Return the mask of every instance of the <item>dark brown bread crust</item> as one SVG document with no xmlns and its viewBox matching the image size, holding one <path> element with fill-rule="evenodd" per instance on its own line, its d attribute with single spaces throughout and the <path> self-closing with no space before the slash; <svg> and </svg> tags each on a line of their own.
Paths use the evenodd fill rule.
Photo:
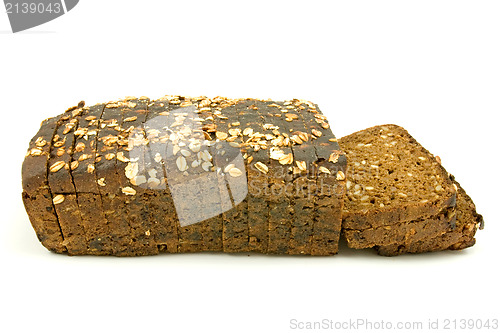
<svg viewBox="0 0 500 333">
<path fill-rule="evenodd" d="M 311 254 L 312 248 L 312 241 L 315 216 L 314 212 L 315 206 L 314 198 L 317 188 L 317 173 L 316 175 L 318 157 L 312 139 L 318 137 L 312 135 L 306 124 L 302 114 L 303 108 L 287 108 L 283 106 L 286 111 L 283 115 L 285 122 L 292 123 L 294 119 L 298 120 L 297 124 L 294 124 L 292 132 L 288 131 L 292 141 L 302 141 L 301 144 L 292 145 L 293 156 L 295 161 L 291 184 L 291 195 L 294 211 L 290 235 L 288 254 L 298 255 Z"/>
<path fill-rule="evenodd" d="M 287 185 L 290 180 L 292 167 L 290 166 L 293 162 L 292 145 L 286 145 L 276 148 L 271 146 L 266 148 L 268 156 L 268 195 L 267 199 L 268 203 L 268 239 L 267 252 L 275 254 L 287 254 L 291 224 L 290 222 L 293 216 L 292 206 L 290 202 L 290 197 Z M 273 138 L 278 135 L 288 134 L 285 128 L 281 117 L 277 117 L 276 114 L 281 115 L 281 111 L 267 105 L 273 104 L 269 101 L 252 101 L 250 108 L 256 110 L 263 119 L 263 125 L 257 130 L 266 135 Z M 279 150 L 278 156 L 282 157 L 275 156 L 276 150 Z M 284 160 L 288 157 L 289 161 Z"/>
<path fill-rule="evenodd" d="M 126 100 L 126 101 L 115 103 L 107 103 L 104 109 L 99 122 L 99 129 L 96 140 L 96 154 L 94 162 L 98 193 L 101 197 L 105 219 L 103 222 L 97 222 L 99 234 L 93 239 L 92 247 L 105 252 L 107 254 L 120 255 L 128 250 L 128 240 L 131 233 L 131 228 L 126 216 L 122 210 L 123 202 L 125 199 L 121 192 L 121 186 L 120 177 L 117 172 L 115 158 L 117 154 L 118 142 L 118 136 L 120 132 L 123 118 L 123 111 L 128 108 L 132 108 L 136 106 L 135 100 Z"/>
<path fill-rule="evenodd" d="M 321 114 L 317 106 L 309 102 L 300 103 L 302 107 L 298 106 L 301 111 L 306 128 L 310 128 L 308 134 L 313 140 L 317 158 L 316 164 L 311 171 L 316 175 L 317 188 L 313 198 L 315 207 L 314 210 L 315 218 L 313 226 L 313 232 L 311 254 L 316 255 L 329 255 L 338 253 L 338 241 L 340 237 L 342 222 L 342 212 L 344 205 L 344 199 L 346 187 L 346 166 L 347 162 L 345 154 L 341 150 L 337 141 L 330 128 L 330 126 L 325 116 Z"/>
<path fill-rule="evenodd" d="M 267 166 L 269 162 L 268 152 L 264 149 L 257 149 L 250 147 L 244 147 L 243 153 L 245 157 L 248 181 L 248 198 L 247 198 L 249 246 L 249 251 L 266 253 L 268 246 L 268 225 L 269 207 L 267 197 L 267 190 L 269 186 L 269 180 L 268 173 L 263 172 L 257 168 L 256 163 L 261 163 Z M 262 117 L 254 107 L 250 103 L 245 111 L 238 117 L 242 127 L 242 141 L 246 142 L 253 139 L 252 134 L 259 132 L 264 121 Z"/>
<path fill-rule="evenodd" d="M 137 255 L 151 255 L 158 254 L 158 247 L 156 243 L 155 234 L 158 230 L 154 227 L 157 216 L 150 206 L 154 201 L 156 192 L 158 191 L 157 184 L 153 184 L 150 180 L 154 176 L 158 176 L 159 172 L 153 173 L 154 166 L 150 151 L 145 128 L 145 124 L 149 116 L 149 108 L 150 100 L 146 97 L 141 97 L 135 100 L 130 100 L 133 104 L 123 110 L 120 135 L 118 139 L 128 143 L 128 146 L 122 145 L 118 141 L 117 154 L 117 158 L 115 158 L 116 170 L 120 184 L 120 192 L 116 197 L 117 203 L 125 214 L 130 229 L 130 233 L 127 239 L 126 250 L 118 255 L 124 256 Z M 134 189 L 135 195 L 128 194 L 128 189 L 132 188 L 130 181 L 125 175 L 125 171 L 126 161 L 133 158 L 138 158 L 138 168 L 141 174 L 148 178 L 147 186 L 139 186 Z M 141 144 L 132 148 L 131 139 L 132 134 Z M 131 149 L 135 149 L 132 154 Z M 121 158 L 121 152 L 124 158 Z"/>
<path fill-rule="evenodd" d="M 55 208 L 65 241 L 63 243 L 66 247 L 70 255 L 87 254 L 87 242 L 85 232 L 83 219 L 78 206 L 77 195 L 71 172 L 71 167 L 75 168 L 78 164 L 72 162 L 72 157 L 75 139 L 74 131 L 78 128 L 78 122 L 80 117 L 85 114 L 86 108 L 84 111 L 83 106 L 67 113 L 59 119 L 50 150 L 48 177 L 49 186 L 53 195 Z"/>
<path fill-rule="evenodd" d="M 349 163 L 348 179 L 353 183 L 357 183 L 371 179 L 377 178 L 384 188 L 374 188 L 382 194 L 375 196 L 371 193 L 364 195 L 360 199 L 356 197 L 357 192 L 348 185 L 348 195 L 343 214 L 343 228 L 354 230 L 360 230 L 415 220 L 419 218 L 435 216 L 445 208 L 454 206 L 456 202 L 456 193 L 446 171 L 433 156 L 424 148 L 404 129 L 396 125 L 382 125 L 363 130 L 344 137 L 339 140 L 340 145 L 346 153 Z M 379 161 L 384 158 L 385 164 L 380 166 L 374 165 L 372 169 L 370 158 Z M 379 199 L 390 196 L 395 196 L 385 200 L 385 205 L 376 206 Z M 365 198 L 373 200 L 373 205 L 369 201 L 359 203 Z M 406 172 L 407 168 L 413 170 L 415 175 Z M 381 152 L 371 151 L 375 148 Z M 386 157 L 382 152 L 385 148 Z M 426 197 L 419 198 L 419 194 Z M 361 190 L 366 190 L 362 185 Z"/>
<path fill-rule="evenodd" d="M 89 254 L 104 255 L 113 253 L 109 247 L 105 250 L 102 245 L 103 226 L 107 226 L 107 221 L 105 215 L 101 196 L 98 187 L 97 178 L 95 170 L 96 146 L 96 141 L 100 127 L 100 123 L 105 104 L 99 104 L 93 106 L 84 108 L 85 112 L 80 118 L 78 122 L 78 128 L 74 131 L 75 139 L 71 163 L 75 166 L 70 169 L 77 195 L 78 206 L 80 211 L 82 220 L 84 225 L 86 242 Z"/>
<path fill-rule="evenodd" d="M 386 256 L 394 256 L 406 253 L 419 253 L 440 251 L 448 249 L 453 250 L 460 250 L 475 245 L 475 240 L 474 236 L 478 228 L 482 229 L 484 224 L 482 216 L 476 212 L 475 206 L 472 200 L 458 182 L 456 182 L 452 176 L 454 183 L 458 187 L 457 196 L 457 214 L 456 225 L 449 227 L 445 233 L 436 237 L 429 237 L 416 241 L 402 242 L 386 246 L 377 247 L 378 254 Z"/>
<path fill-rule="evenodd" d="M 48 162 L 50 154 L 50 148 L 52 144 L 52 138 L 56 129 L 58 117 L 44 120 L 38 132 L 30 141 L 29 148 L 22 166 L 23 201 L 30 220 L 40 242 L 48 249 L 52 251 L 61 253 L 68 251 L 63 244 L 63 236 L 55 210 L 52 196 L 47 179 Z"/>
<path fill-rule="evenodd" d="M 222 209 L 221 194 L 222 187 L 225 186 L 224 177 L 218 173 L 214 173 L 208 176 L 208 181 L 199 183 L 203 185 L 204 192 L 203 195 L 206 201 L 206 205 L 213 210 L 213 216 L 201 222 L 204 226 L 203 234 L 205 245 L 205 251 L 223 251 L 223 219 L 222 214 L 215 214 L 216 211 Z M 201 126 L 205 139 L 214 140 L 216 131 L 215 127 L 214 115 L 207 100 L 201 107 L 204 98 L 197 102 L 199 106 L 198 109 L 200 118 L 206 119 Z M 213 153 L 213 149 L 209 149 L 209 152 Z M 200 145 L 200 151 L 202 151 L 202 145 Z"/>
<path fill-rule="evenodd" d="M 176 253 L 179 251 L 179 238 L 178 221 L 169 187 L 167 182 L 165 166 L 165 149 L 166 141 L 162 138 L 166 133 L 163 127 L 167 124 L 167 120 L 169 111 L 169 103 L 167 99 L 159 99 L 150 103 L 148 107 L 148 114 L 144 129 L 147 135 L 151 169 L 155 170 L 156 177 L 149 177 L 149 182 L 154 191 L 151 191 L 151 196 L 148 203 L 151 216 L 153 222 L 152 231 L 159 252 Z"/>
<path fill-rule="evenodd" d="M 248 216 L 248 205 L 246 199 L 236 204 L 234 196 L 238 191 L 234 188 L 232 189 L 229 182 L 232 178 L 228 173 L 229 170 L 225 170 L 228 165 L 235 164 L 230 159 L 226 159 L 227 156 L 235 157 L 230 152 L 230 146 L 223 145 L 229 150 L 226 155 L 220 155 L 217 148 L 213 151 L 217 157 L 216 161 L 221 161 L 215 165 L 220 168 L 220 172 L 225 175 L 219 179 L 222 181 L 222 191 L 226 190 L 230 195 L 232 204 L 232 208 L 227 210 L 222 213 L 223 221 L 223 248 L 224 252 L 242 252 L 249 251 Z M 239 134 L 241 131 L 241 125 L 239 121 L 239 113 L 246 108 L 243 102 L 223 108 L 224 112 L 218 112 L 222 110 L 215 110 L 214 122 L 217 128 L 217 133 L 224 133 L 228 135 L 227 140 L 238 146 L 242 144 L 242 140 Z M 246 174 L 246 167 L 244 164 L 241 172 Z M 220 149 L 226 151 L 225 147 Z"/>
<path fill-rule="evenodd" d="M 360 249 L 369 248 L 376 246 L 389 246 L 393 244 L 405 244 L 439 236 L 447 232 L 451 226 L 456 224 L 456 207 L 446 208 L 446 209 L 435 217 L 422 218 L 417 220 L 404 222 L 396 225 L 384 226 L 361 230 L 356 230 L 344 229 L 343 233 L 347 241 L 350 248 Z"/>
</svg>

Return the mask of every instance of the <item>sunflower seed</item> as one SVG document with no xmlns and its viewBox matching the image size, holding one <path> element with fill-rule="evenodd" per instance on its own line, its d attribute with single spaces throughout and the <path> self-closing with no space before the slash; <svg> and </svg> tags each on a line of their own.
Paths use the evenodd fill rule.
<svg viewBox="0 0 500 333">
<path fill-rule="evenodd" d="M 152 169 L 148 170 L 148 175 L 153 178 L 156 178 L 157 176 L 157 170 L 155 169 Z"/>
<path fill-rule="evenodd" d="M 318 137 L 318 138 L 322 136 L 322 132 L 318 130 L 314 129 L 311 130 L 311 131 L 314 136 Z"/>
<path fill-rule="evenodd" d="M 127 122 L 131 122 L 137 120 L 137 116 L 133 116 L 131 117 L 126 118 L 122 121 Z"/>
<path fill-rule="evenodd" d="M 303 132 L 300 132 L 299 130 L 298 134 L 299 138 L 303 141 L 306 142 L 304 141 L 308 141 L 308 137 L 307 133 Z"/>
<path fill-rule="evenodd" d="M 136 194 L 136 190 L 130 187 L 124 187 L 123 189 L 122 187 L 122 192 L 126 195 L 134 195 Z"/>
<path fill-rule="evenodd" d="M 268 130 L 279 129 L 279 127 L 275 125 L 271 124 L 267 123 L 269 124 L 264 124 L 263 127 L 263 129 Z"/>
<path fill-rule="evenodd" d="M 268 168 L 264 163 L 260 162 L 256 162 L 255 165 L 256 168 L 261 172 L 267 174 L 268 172 Z"/>
<path fill-rule="evenodd" d="M 158 179 L 154 177 L 150 178 L 149 178 L 147 182 L 148 186 L 148 187 L 153 188 L 154 188 L 158 187 L 161 183 L 162 182 Z"/>
<path fill-rule="evenodd" d="M 35 148 L 31 149 L 31 153 L 30 151 L 31 156 L 40 156 L 42 154 L 42 150 L 39 148 Z"/>
<path fill-rule="evenodd" d="M 66 137 L 64 137 L 63 140 L 55 142 L 53 145 L 55 147 L 59 147 L 63 146 L 66 142 Z"/>
<path fill-rule="evenodd" d="M 83 142 L 79 142 L 75 147 L 75 151 L 77 152 L 81 152 L 84 151 L 85 147 L 85 143 Z"/>
<path fill-rule="evenodd" d="M 113 153 L 109 153 L 105 155 L 105 159 L 108 160 L 112 160 L 115 156 L 115 154 Z"/>
<path fill-rule="evenodd" d="M 180 152 L 183 156 L 187 157 L 191 156 L 191 152 L 190 151 L 185 149 L 181 149 Z"/>
<path fill-rule="evenodd" d="M 280 149 L 276 147 L 272 147 L 270 150 L 270 158 L 276 160 L 280 160 L 281 157 L 285 155 L 284 154 L 283 150 Z"/>
<path fill-rule="evenodd" d="M 243 135 L 248 136 L 252 136 L 253 132 L 254 132 L 252 128 L 248 127 L 249 128 L 245 128 L 243 131 Z"/>
<path fill-rule="evenodd" d="M 36 141 L 35 140 L 35 145 L 39 147 L 42 147 L 47 143 L 46 140 L 43 139 L 43 137 L 38 137 Z"/>
<path fill-rule="evenodd" d="M 225 140 L 228 136 L 228 134 L 224 132 L 217 131 L 216 133 L 216 137 L 220 140 Z"/>
<path fill-rule="evenodd" d="M 188 146 L 191 151 L 195 153 L 199 152 L 201 148 L 201 144 L 199 143 L 190 143 L 189 146 Z"/>
<path fill-rule="evenodd" d="M 241 133 L 241 129 L 237 128 L 231 128 L 233 129 L 229 129 L 228 131 L 231 136 L 239 136 Z"/>
<path fill-rule="evenodd" d="M 302 144 L 303 142 L 301 138 L 297 135 L 294 135 L 290 137 L 290 140 L 295 143 L 298 144 Z"/>
<path fill-rule="evenodd" d="M 63 161 L 57 161 L 59 162 L 55 162 L 52 166 L 50 166 L 49 170 L 52 172 L 56 172 L 58 171 L 65 166 L 65 162 Z"/>
<path fill-rule="evenodd" d="M 186 157 L 180 156 L 176 159 L 176 164 L 177 166 L 180 171 L 186 171 L 188 168 L 187 162 L 185 158 Z"/>
<path fill-rule="evenodd" d="M 294 163 L 293 162 L 293 154 L 291 153 L 284 155 L 283 156 L 279 158 L 279 163 L 283 165 L 290 164 Z"/>
<path fill-rule="evenodd" d="M 212 163 L 207 161 L 206 161 L 202 163 L 202 166 L 203 170 L 208 172 L 208 170 L 209 172 L 212 166 Z"/>
<path fill-rule="evenodd" d="M 210 153 L 206 150 L 203 151 L 199 153 L 199 158 L 203 160 L 203 161 L 210 162 L 212 159 L 212 157 Z"/>
<path fill-rule="evenodd" d="M 234 164 L 231 164 L 227 165 L 224 169 L 224 171 L 225 173 L 230 172 L 228 171 L 236 166 Z"/>
<path fill-rule="evenodd" d="M 78 162 L 79 160 L 80 162 L 85 160 L 91 158 L 92 156 L 88 154 L 83 154 L 78 158 Z"/>
<path fill-rule="evenodd" d="M 121 151 L 117 153 L 116 158 L 118 160 L 125 163 L 130 161 L 129 160 L 129 159 L 123 155 L 125 154 Z"/>
<path fill-rule="evenodd" d="M 125 174 L 128 179 L 132 179 L 133 178 L 138 174 L 138 170 L 139 168 L 138 163 L 129 163 L 125 168 Z"/>
<path fill-rule="evenodd" d="M 64 202 L 65 197 L 63 196 L 65 195 L 60 194 L 55 196 L 54 195 L 53 202 L 55 204 L 59 204 L 63 202 Z"/>
<path fill-rule="evenodd" d="M 118 137 L 109 135 L 102 138 L 102 141 L 105 145 L 110 146 L 117 142 L 118 141 Z"/>
<path fill-rule="evenodd" d="M 242 171 L 237 168 L 231 168 L 229 171 L 230 176 L 234 177 L 238 177 L 242 175 Z"/>
<path fill-rule="evenodd" d="M 143 175 L 141 175 L 134 178 L 130 179 L 130 183 L 134 185 L 138 186 L 147 182 L 147 180 L 145 176 Z"/>
<path fill-rule="evenodd" d="M 302 171 L 306 171 L 307 169 L 307 165 L 305 161 L 296 161 L 296 164 L 299 170 Z"/>
<path fill-rule="evenodd" d="M 162 157 L 160 153 L 156 153 L 154 157 L 155 162 L 160 163 L 162 161 Z"/>
<path fill-rule="evenodd" d="M 340 181 L 344 180 L 345 179 L 345 175 L 343 171 L 339 170 L 336 175 L 336 179 Z"/>
<path fill-rule="evenodd" d="M 323 166 L 320 166 L 319 169 L 320 172 L 327 174 L 331 174 L 330 170 Z"/>
<path fill-rule="evenodd" d="M 87 134 L 88 130 L 88 128 L 77 128 L 79 129 L 75 130 L 74 135 L 78 136 L 82 136 L 86 134 Z"/>
<path fill-rule="evenodd" d="M 328 161 L 333 163 L 337 163 L 338 159 L 340 156 L 340 154 L 339 153 L 335 151 L 330 154 L 329 159 Z"/>
</svg>

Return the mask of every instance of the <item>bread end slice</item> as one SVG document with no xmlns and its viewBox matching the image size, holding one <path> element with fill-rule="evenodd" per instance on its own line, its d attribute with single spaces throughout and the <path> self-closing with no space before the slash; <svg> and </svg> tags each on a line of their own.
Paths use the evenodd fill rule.
<svg viewBox="0 0 500 333">
<path fill-rule="evenodd" d="M 403 244 L 394 244 L 387 246 L 382 246 L 377 248 L 378 254 L 386 256 L 393 256 L 408 253 L 419 253 L 440 251 L 448 249 L 453 250 L 461 250 L 475 245 L 475 234 L 477 230 L 484 227 L 483 216 L 477 213 L 475 205 L 472 200 L 458 182 L 455 181 L 453 175 L 451 178 L 458 189 L 456 211 L 457 209 L 457 216 L 456 225 L 449 228 L 446 233 L 437 237 L 431 237 L 415 242 Z"/>
<path fill-rule="evenodd" d="M 456 191 L 448 174 L 435 157 L 421 145 L 402 127 L 390 124 L 373 127 L 357 132 L 339 139 L 339 143 L 348 158 L 347 177 L 347 196 L 344 207 L 343 216 L 343 228 L 350 230 L 361 230 L 383 226 L 395 225 L 403 222 L 436 215 L 448 207 L 453 207 L 456 203 Z"/>
</svg>

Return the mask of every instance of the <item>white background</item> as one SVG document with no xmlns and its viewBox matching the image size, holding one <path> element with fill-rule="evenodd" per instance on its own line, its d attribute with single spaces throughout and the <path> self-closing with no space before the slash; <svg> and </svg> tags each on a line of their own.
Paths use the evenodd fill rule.
<svg viewBox="0 0 500 333">
<path fill-rule="evenodd" d="M 291 332 L 290 319 L 302 321 L 365 319 L 376 321 L 423 321 L 426 328 L 428 319 L 500 319 L 498 259 L 498 114 L 500 107 L 500 1 L 227 1 L 111 1 L 83 0 L 65 16 L 23 33 L 11 34 L 6 13 L 0 13 L 0 96 L 2 159 L 1 224 L 0 331 L 5 332 L 119 332 L 203 332 Z M 70 257 L 49 253 L 38 243 L 21 202 L 21 164 L 30 138 L 35 134 L 42 119 L 59 114 L 82 99 L 89 105 L 131 95 L 155 97 L 172 94 L 288 99 L 296 97 L 315 101 L 327 116 L 337 137 L 374 125 L 392 122 L 403 126 L 442 161 L 474 199 L 487 227 L 477 235 L 477 245 L 464 251 L 384 258 L 371 251 L 355 251 L 342 247 L 339 255 L 326 258 L 301 258 L 214 254 L 170 255 L 137 258 Z"/>
</svg>

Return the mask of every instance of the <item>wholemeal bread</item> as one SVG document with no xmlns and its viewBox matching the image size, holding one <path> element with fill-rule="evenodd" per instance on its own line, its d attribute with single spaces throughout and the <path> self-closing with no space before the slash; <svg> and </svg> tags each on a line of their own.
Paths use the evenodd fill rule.
<svg viewBox="0 0 500 333">
<path fill-rule="evenodd" d="M 47 179 L 48 163 L 52 144 L 52 140 L 57 124 L 58 118 L 50 118 L 43 121 L 38 132 L 30 142 L 29 147 L 22 168 L 22 180 L 23 190 L 22 199 L 32 225 L 40 242 L 49 250 L 60 253 L 67 251 L 64 241 L 60 225 L 55 211 L 53 197 Z"/>
<path fill-rule="evenodd" d="M 344 206 L 343 215 L 343 227 L 346 231 L 351 230 L 360 230 L 395 225 L 405 222 L 436 215 L 447 208 L 455 206 L 456 192 L 447 173 L 434 156 L 424 148 L 404 129 L 396 125 L 384 125 L 374 127 L 345 136 L 339 140 L 340 146 L 345 152 L 349 162 L 348 167 L 347 196 Z"/>
<path fill-rule="evenodd" d="M 402 222 L 398 224 L 390 226 L 383 226 L 361 230 L 355 230 L 345 229 L 343 233 L 348 243 L 349 247 L 359 249 L 370 248 L 377 246 L 388 246 L 394 244 L 408 243 L 430 238 L 436 237 L 445 233 L 449 230 L 450 226 L 454 225 L 456 220 L 456 207 L 450 207 L 435 216 L 422 218 L 415 220 Z"/>
<path fill-rule="evenodd" d="M 264 253 L 329 255 L 337 253 L 345 181 L 346 163 L 326 120 L 314 103 L 298 100 L 275 102 L 265 100 L 167 96 L 153 102 L 144 97 L 127 99 L 86 107 L 80 104 L 52 121 L 44 122 L 38 135 L 32 140 L 23 167 L 23 199 L 31 221 L 43 245 L 57 253 L 128 256 L 163 253 L 213 251 L 238 252 L 255 251 Z M 320 180 L 329 185 L 329 191 L 314 193 Z M 294 192 L 292 186 L 300 183 L 300 191 Z M 37 211 L 40 207 L 44 208 L 43 214 Z M 306 225 L 300 220 L 306 216 Z"/>
<path fill-rule="evenodd" d="M 312 166 L 312 174 L 316 176 L 316 190 L 312 197 L 314 204 L 313 242 L 312 240 L 313 251 L 331 253 L 336 253 L 338 250 L 338 242 L 333 240 L 340 238 L 340 234 L 342 219 L 342 210 L 344 206 L 344 200 L 346 185 L 346 171 L 343 166 L 347 163 L 346 155 L 341 150 L 336 138 L 331 131 L 326 117 L 318 111 L 314 106 L 302 113 L 306 126 L 312 134 L 317 136 L 317 142 L 314 146 L 317 157 L 317 163 Z"/>
<path fill-rule="evenodd" d="M 74 131 L 78 126 L 79 117 L 84 113 L 82 108 L 82 111 L 77 113 L 67 113 L 58 120 L 55 133 L 52 139 L 48 164 L 49 168 L 48 177 L 48 183 L 54 200 L 56 212 L 64 239 L 64 244 L 70 254 L 84 254 L 87 250 L 83 219 L 78 206 L 77 195 L 73 180 L 71 173 L 71 167 L 76 165 L 71 162 L 75 136 Z"/>
<path fill-rule="evenodd" d="M 475 234 L 478 228 L 482 229 L 484 225 L 482 216 L 476 212 L 475 206 L 472 200 L 458 182 L 454 181 L 457 187 L 456 224 L 449 226 L 446 232 L 441 235 L 434 237 L 429 237 L 416 241 L 405 241 L 390 245 L 375 247 L 380 255 L 393 256 L 405 253 L 418 253 L 439 251 L 448 249 L 453 250 L 460 250 L 475 245 Z"/>
</svg>

